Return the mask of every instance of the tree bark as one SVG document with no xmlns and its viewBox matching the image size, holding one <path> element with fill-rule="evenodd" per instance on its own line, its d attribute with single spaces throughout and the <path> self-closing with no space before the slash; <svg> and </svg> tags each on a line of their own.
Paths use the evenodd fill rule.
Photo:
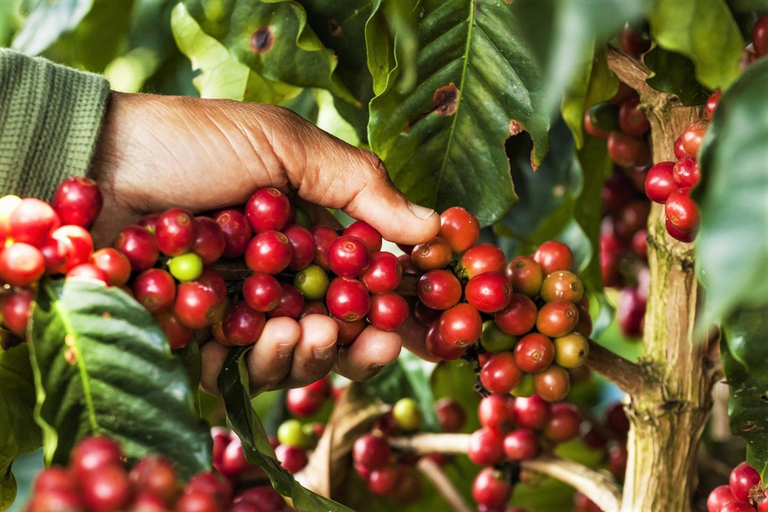
<svg viewBox="0 0 768 512">
<path fill-rule="evenodd" d="M 621 512 L 688 512 L 692 510 L 692 498 L 696 485 L 696 456 L 701 435 L 712 406 L 712 388 L 718 377 L 718 368 L 711 356 L 708 343 L 693 339 L 698 293 L 698 286 L 694 271 L 693 244 L 679 243 L 666 233 L 664 205 L 653 204 L 648 223 L 648 261 L 650 273 L 650 289 L 644 327 L 644 355 L 640 363 L 645 368 L 646 384 L 640 391 L 631 394 L 625 408 L 631 424 L 627 443 L 628 458 Z M 610 52 L 609 64 L 620 78 L 638 91 L 651 124 L 653 162 L 675 161 L 673 149 L 675 140 L 691 122 L 703 117 L 703 109 L 682 106 L 675 97 L 652 90 L 644 83 L 647 71 L 642 64 L 617 52 Z"/>
</svg>

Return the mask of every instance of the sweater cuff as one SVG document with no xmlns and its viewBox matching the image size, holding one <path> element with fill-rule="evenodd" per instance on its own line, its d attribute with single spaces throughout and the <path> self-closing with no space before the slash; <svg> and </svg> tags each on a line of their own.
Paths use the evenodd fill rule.
<svg viewBox="0 0 768 512">
<path fill-rule="evenodd" d="M 57 65 L 43 59 L 30 57 L 8 50 L 0 50 L 0 181 L 2 194 L 37 197 L 49 201 L 61 181 L 70 176 L 85 176 L 90 164 L 109 95 L 109 84 L 106 78 Z"/>
</svg>

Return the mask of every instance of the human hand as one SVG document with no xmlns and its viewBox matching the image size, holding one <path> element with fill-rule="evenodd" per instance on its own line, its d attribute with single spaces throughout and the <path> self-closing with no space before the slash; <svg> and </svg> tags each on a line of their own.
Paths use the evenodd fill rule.
<svg viewBox="0 0 768 512">
<path fill-rule="evenodd" d="M 103 190 L 106 203 L 93 233 L 98 244 L 109 244 L 120 228 L 137 221 L 143 215 L 179 206 L 197 213 L 245 203 L 254 190 L 271 185 L 322 207 L 339 209 L 374 226 L 390 241 L 415 245 L 438 234 L 440 219 L 434 211 L 410 203 L 392 184 L 381 161 L 374 154 L 349 145 L 329 135 L 292 112 L 277 106 L 190 98 L 112 93 L 108 114 L 92 164 L 92 174 Z M 364 380 L 395 359 L 401 350 L 401 335 L 368 326 L 351 346 L 336 347 L 337 325 L 329 316 L 309 315 L 298 321 L 288 318 L 269 319 L 248 360 L 253 391 L 304 386 L 333 370 L 353 380 Z M 216 343 L 206 343 L 201 349 L 203 361 L 202 387 L 209 392 L 216 392 L 216 380 L 229 349 Z M 404 327 L 406 346 L 425 356 L 424 331 L 410 321 Z M 322 208 L 309 210 L 316 222 L 327 223 L 333 218 Z"/>
</svg>

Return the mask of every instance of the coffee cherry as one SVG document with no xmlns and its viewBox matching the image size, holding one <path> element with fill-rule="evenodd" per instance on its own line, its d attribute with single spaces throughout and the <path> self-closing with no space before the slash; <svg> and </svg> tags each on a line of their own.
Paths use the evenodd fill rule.
<svg viewBox="0 0 768 512">
<path fill-rule="evenodd" d="M 682 146 L 688 157 L 697 158 L 705 133 L 709 126 L 709 120 L 700 120 L 692 123 L 685 129 L 682 135 Z"/>
<path fill-rule="evenodd" d="M 647 259 L 647 245 L 648 233 L 647 229 L 640 229 L 633 235 L 631 243 L 631 247 L 634 254 L 639 257 L 643 259 Z"/>
<path fill-rule="evenodd" d="M 439 236 L 446 240 L 454 253 L 462 253 L 474 245 L 479 237 L 480 231 L 480 225 L 476 217 L 461 207 L 451 207 L 446 210 L 440 215 L 441 221 L 441 226 Z"/>
<path fill-rule="evenodd" d="M 512 288 L 515 293 L 520 293 L 529 297 L 534 297 L 538 295 L 544 279 L 544 272 L 540 265 L 532 258 L 525 256 L 518 256 L 510 261 L 506 268 L 506 275 L 512 285 Z"/>
<path fill-rule="evenodd" d="M 445 342 L 451 345 L 459 347 L 465 347 L 474 343 L 479 340 L 482 332 L 482 320 L 477 310 L 469 304 L 461 303 L 443 312 L 439 320 L 439 327 L 440 335 Z"/>
<path fill-rule="evenodd" d="M 22 287 L 27 286 L 39 280 L 45 274 L 45 259 L 42 253 L 35 247 L 26 243 L 17 242 L 10 246 L 5 248 L 0 253 L 0 279 L 9 285 Z"/>
<path fill-rule="evenodd" d="M 266 313 L 269 318 L 286 317 L 298 319 L 304 307 L 305 302 L 303 296 L 299 290 L 293 286 L 285 283 L 281 283 L 281 292 L 279 301 L 277 307 Z"/>
<path fill-rule="evenodd" d="M 202 284 L 198 281 L 184 283 L 180 283 L 177 288 L 176 297 L 173 304 L 173 314 L 182 325 L 190 329 L 202 329 L 212 324 L 223 300 L 217 292 L 211 288 Z"/>
<path fill-rule="evenodd" d="M 690 243 L 694 241 L 697 234 L 697 230 L 689 231 L 684 231 L 677 228 L 668 217 L 665 221 L 665 224 L 668 234 L 677 240 L 686 243 Z"/>
<path fill-rule="evenodd" d="M 570 271 L 573 265 L 573 256 L 569 247 L 563 243 L 555 241 L 547 241 L 540 245 L 532 257 L 542 268 L 545 275 L 558 271 Z"/>
<path fill-rule="evenodd" d="M 282 192 L 275 188 L 270 187 L 257 190 L 248 200 L 246 204 L 245 213 L 249 223 L 255 233 L 259 233 L 270 230 L 275 231 L 281 230 L 287 223 L 290 215 L 291 207 L 289 200 Z"/>
<path fill-rule="evenodd" d="M 152 268 L 143 272 L 136 277 L 133 283 L 132 289 L 135 299 L 147 309 L 151 313 L 158 313 L 169 308 L 173 304 L 176 293 L 176 285 L 172 275 L 161 269 Z"/>
<path fill-rule="evenodd" d="M 570 390 L 570 379 L 566 370 L 556 365 L 552 365 L 546 370 L 540 373 L 534 374 L 534 384 L 537 394 L 543 399 L 548 402 L 556 402 L 565 398 Z"/>
<path fill-rule="evenodd" d="M 637 136 L 641 136 L 647 132 L 650 128 L 650 123 L 644 111 L 637 109 L 640 102 L 638 96 L 633 96 L 622 103 L 619 112 L 618 120 L 621 131 L 628 135 Z"/>
<path fill-rule="evenodd" d="M 247 470 L 251 465 L 248 461 L 242 448 L 241 440 L 234 435 L 231 440 L 225 448 L 220 461 L 221 472 L 229 477 L 233 477 Z"/>
<path fill-rule="evenodd" d="M 496 352 L 509 351 L 513 349 L 518 340 L 518 337 L 504 333 L 496 324 L 494 320 L 488 320 L 483 323 L 481 342 L 482 346 L 489 352 Z"/>
<path fill-rule="evenodd" d="M 638 291 L 637 287 L 624 287 L 619 294 L 617 305 L 617 320 L 621 331 L 625 336 L 632 337 L 637 337 L 643 335 L 643 326 L 646 309 L 646 300 Z"/>
<path fill-rule="evenodd" d="M 533 381 L 533 374 L 524 373 L 518 385 L 509 393 L 516 397 L 529 397 L 535 394 L 535 389 Z"/>
<path fill-rule="evenodd" d="M 302 423 L 294 419 L 289 419 L 280 424 L 277 431 L 277 438 L 280 444 L 288 446 L 293 446 L 305 449 L 311 448 L 314 442 L 310 434 L 304 430 Z"/>
<path fill-rule="evenodd" d="M 504 439 L 504 451 L 508 459 L 515 461 L 529 460 L 534 458 L 538 455 L 539 449 L 538 439 L 535 433 L 529 429 L 518 429 L 506 435 Z"/>
<path fill-rule="evenodd" d="M 145 490 L 154 495 L 159 497 L 167 504 L 171 502 L 178 492 L 178 487 L 179 483 L 176 471 L 172 463 L 161 456 L 155 455 L 151 455 L 141 460 L 130 472 L 129 477 L 132 484 L 143 491 Z"/>
<path fill-rule="evenodd" d="M 752 35 L 752 40 L 755 51 L 758 57 L 761 57 L 768 54 L 768 16 L 764 15 L 758 19 L 753 28 Z"/>
<path fill-rule="evenodd" d="M 329 314 L 327 308 L 323 302 L 319 301 L 308 301 L 310 302 L 305 302 L 304 306 L 300 314 L 299 318 L 304 318 L 304 317 L 312 314 L 316 314 L 324 316 L 328 316 Z"/>
<path fill-rule="evenodd" d="M 293 249 L 289 240 L 283 233 L 276 231 L 269 230 L 260 232 L 249 242 L 245 252 L 245 256 L 246 264 L 252 271 L 274 275 L 282 271 L 287 268 L 291 261 L 293 253 Z"/>
<path fill-rule="evenodd" d="M 606 408 L 604 415 L 605 416 L 604 423 L 606 428 L 620 440 L 625 440 L 630 429 L 630 425 L 623 406 L 619 401 Z"/>
<path fill-rule="evenodd" d="M 698 163 L 695 159 L 686 157 L 679 160 L 673 167 L 673 177 L 676 183 L 680 187 L 694 187 L 699 184 L 701 177 Z"/>
<path fill-rule="evenodd" d="M 503 457 L 503 435 L 495 430 L 484 427 L 470 434 L 469 445 L 467 455 L 472 462 L 481 466 L 491 466 L 500 461 Z"/>
<path fill-rule="evenodd" d="M 91 263 L 85 263 L 78 265 L 69 270 L 65 276 L 66 279 L 76 278 L 94 280 L 103 282 L 106 286 L 108 279 L 107 274 Z"/>
<path fill-rule="evenodd" d="M 579 302 L 583 296 L 584 288 L 580 279 L 574 274 L 568 271 L 557 271 L 550 274 L 545 278 L 541 288 L 541 297 L 547 302 L 551 302 L 558 299 L 563 299 L 575 303 Z"/>
<path fill-rule="evenodd" d="M 316 226 L 311 229 L 311 233 L 313 234 L 315 250 L 313 263 L 325 270 L 329 270 L 329 260 L 328 262 L 329 249 L 339 236 L 334 230 L 324 226 Z"/>
<path fill-rule="evenodd" d="M 745 502 L 735 502 L 727 505 L 721 509 L 721 512 L 754 512 L 755 509 L 749 503 Z"/>
<path fill-rule="evenodd" d="M 377 294 L 372 296 L 370 302 L 370 309 L 367 316 L 369 322 L 375 327 L 384 331 L 395 331 L 405 322 L 408 317 L 409 311 L 408 303 L 403 297 L 396 293 L 389 293 L 385 294 Z"/>
<path fill-rule="evenodd" d="M 618 108 L 614 103 L 602 102 L 591 107 L 586 111 L 585 118 L 589 118 L 589 124 L 604 135 L 602 138 L 606 138 L 610 131 L 618 129 Z M 619 100 L 619 102 L 624 101 L 625 97 Z M 631 92 L 631 88 L 628 92 Z"/>
<path fill-rule="evenodd" d="M 394 491 L 400 481 L 402 474 L 402 469 L 399 465 L 372 470 L 367 482 L 368 488 L 373 494 L 381 496 L 388 496 Z"/>
<path fill-rule="evenodd" d="M 63 273 L 67 272 L 77 265 L 89 262 L 94 246 L 93 240 L 89 232 L 80 226 L 69 225 L 60 227 L 53 231 L 49 240 L 51 239 L 57 242 L 59 250 L 63 251 L 63 259 L 62 264 L 58 270 Z"/>
<path fill-rule="evenodd" d="M 326 302 L 329 312 L 335 317 L 348 321 L 354 321 L 363 318 L 368 312 L 370 308 L 370 297 L 368 291 L 362 283 L 354 279 L 340 277 L 333 280 L 330 285 L 326 294 Z"/>
<path fill-rule="evenodd" d="M 712 93 L 709 97 L 706 104 L 706 113 L 707 119 L 711 121 L 713 118 L 716 107 L 720 100 L 722 94 L 719 89 Z"/>
<path fill-rule="evenodd" d="M 487 391 L 492 393 L 507 394 L 518 384 L 522 376 L 522 373 L 516 364 L 513 354 L 509 352 L 502 352 L 497 354 L 493 354 L 482 367 L 480 374 L 480 381 Z"/>
<path fill-rule="evenodd" d="M 249 276 L 243 283 L 242 291 L 244 299 L 250 307 L 257 311 L 266 312 L 273 310 L 278 306 L 282 292 L 282 288 L 277 280 L 272 275 L 261 273 L 256 273 Z"/>
<path fill-rule="evenodd" d="M 510 299 L 510 301 L 506 308 L 494 315 L 494 320 L 501 331 L 512 336 L 521 336 L 529 332 L 535 325 L 538 311 L 534 302 L 528 297 L 522 294 L 514 293 Z"/>
<path fill-rule="evenodd" d="M 82 177 L 71 177 L 64 180 L 57 189 L 51 201 L 51 205 L 58 215 L 62 223 L 68 225 L 75 225 L 85 228 L 90 227 L 97 217 L 103 205 L 103 196 L 98 186 L 94 180 Z"/>
<path fill-rule="evenodd" d="M 303 418 L 310 416 L 318 412 L 325 402 L 328 395 L 317 391 L 314 387 L 309 386 L 304 386 L 306 387 L 289 389 L 286 395 L 286 407 L 292 416 Z"/>
<path fill-rule="evenodd" d="M 354 321 L 346 321 L 338 318 L 334 318 L 339 328 L 337 338 L 337 345 L 342 346 L 347 345 L 355 341 L 366 327 L 366 323 L 365 320 L 361 319 Z"/>
<path fill-rule="evenodd" d="M 589 345 L 585 337 L 578 333 L 573 332 L 562 337 L 554 339 L 554 361 L 560 366 L 570 369 L 577 368 L 583 365 L 587 360 L 589 353 Z"/>
<path fill-rule="evenodd" d="M 207 496 L 212 497 L 217 507 L 222 506 L 218 504 L 230 503 L 232 492 L 231 484 L 227 479 L 216 473 L 211 471 L 198 473 L 191 478 L 184 489 L 184 496 L 194 493 L 201 492 Z M 218 508 L 213 510 L 220 510 Z"/>
<path fill-rule="evenodd" d="M 420 270 L 424 272 L 431 270 L 444 268 L 452 261 L 452 251 L 448 242 L 444 239 L 438 236 L 424 243 L 415 245 L 411 253 L 411 259 L 414 265 Z"/>
<path fill-rule="evenodd" d="M 410 301 L 412 315 L 416 323 L 424 327 L 428 327 L 440 317 L 442 311 L 430 308 L 417 299 Z"/>
<path fill-rule="evenodd" d="M 715 488 L 710 494 L 707 501 L 707 506 L 708 512 L 722 512 L 726 505 L 739 501 L 736 499 L 728 485 L 722 485 Z"/>
<path fill-rule="evenodd" d="M 650 49 L 651 45 L 651 41 L 644 38 L 633 29 L 631 25 L 626 24 L 618 37 L 620 46 L 623 52 L 636 57 L 639 57 Z"/>
<path fill-rule="evenodd" d="M 467 350 L 467 346 L 455 346 L 446 342 L 441 336 L 439 327 L 440 323 L 439 318 L 428 329 L 426 337 L 426 347 L 428 352 L 433 356 L 441 360 L 455 360 L 461 358 Z"/>
<path fill-rule="evenodd" d="M 460 261 L 460 265 L 467 278 L 471 279 L 482 274 L 490 272 L 503 273 L 506 265 L 506 259 L 503 252 L 499 248 L 492 244 L 488 243 L 482 243 L 474 246 L 465 252 Z"/>
<path fill-rule="evenodd" d="M 400 398 L 394 405 L 392 409 L 392 415 L 395 422 L 398 427 L 403 430 L 408 431 L 416 430 L 421 427 L 422 421 L 422 415 L 420 406 L 413 398 Z"/>
<path fill-rule="evenodd" d="M 226 239 L 219 224 L 211 218 L 199 216 L 194 218 L 194 223 L 195 239 L 190 250 L 201 258 L 203 265 L 209 265 L 220 259 L 224 254 L 226 247 Z"/>
<path fill-rule="evenodd" d="M 226 258 L 236 258 L 242 256 L 245 252 L 253 233 L 251 226 L 245 216 L 240 211 L 233 209 L 225 209 L 214 214 L 213 218 L 219 226 L 225 238 L 225 249 L 223 255 Z"/>
<path fill-rule="evenodd" d="M 564 336 L 573 330 L 577 324 L 579 319 L 579 314 L 577 306 L 569 301 L 558 299 L 544 305 L 539 311 L 536 320 L 536 328 L 543 334 L 551 338 L 556 338 Z"/>
<path fill-rule="evenodd" d="M 0 311 L 3 324 L 12 332 L 21 337 L 25 336 L 28 324 L 31 305 L 34 298 L 34 292 L 30 290 L 19 289 L 0 297 Z"/>
<path fill-rule="evenodd" d="M 555 348 L 551 340 L 542 334 L 536 333 L 531 333 L 521 338 L 515 347 L 514 352 L 514 359 L 516 364 L 521 370 L 529 373 L 533 373 L 542 371 L 549 367 L 555 356 Z"/>
<path fill-rule="evenodd" d="M 593 123 L 593 118 L 590 114 L 589 109 L 585 114 L 583 120 L 583 126 L 586 132 L 593 137 L 601 139 L 606 139 L 609 135 L 611 131 L 604 131 L 597 128 Z"/>
<path fill-rule="evenodd" d="M 370 292 L 375 294 L 393 292 L 399 285 L 402 278 L 402 269 L 397 257 L 391 253 L 387 252 L 376 252 L 371 255 L 369 267 L 361 277 L 360 279 L 366 286 Z"/>
<path fill-rule="evenodd" d="M 353 236 L 363 241 L 366 246 L 369 253 L 375 253 L 381 251 L 382 241 L 382 236 L 377 230 L 365 222 L 363 221 L 355 221 L 342 231 L 344 236 Z"/>
<path fill-rule="evenodd" d="M 491 429 L 498 432 L 507 432 L 511 430 L 515 421 L 513 403 L 513 399 L 507 395 L 491 394 L 482 399 L 478 407 L 478 416 L 481 426 Z"/>
<path fill-rule="evenodd" d="M 450 308 L 457 304 L 461 297 L 462 291 L 462 287 L 459 281 L 451 272 L 444 270 L 431 270 L 420 277 L 417 290 L 420 301 L 429 308 L 437 310 L 445 310 Z"/>
<path fill-rule="evenodd" d="M 485 313 L 494 313 L 503 309 L 507 306 L 511 298 L 512 290 L 507 279 L 503 274 L 495 272 L 488 272 L 474 277 L 469 280 L 465 287 L 465 295 L 468 302 L 478 310 Z"/>
<path fill-rule="evenodd" d="M 748 501 L 751 489 L 756 486 L 760 486 L 761 478 L 759 473 L 745 462 L 743 462 L 734 468 L 730 473 L 729 482 L 730 488 L 735 498 L 740 501 Z"/>
<path fill-rule="evenodd" d="M 128 226 L 120 232 L 114 242 L 114 248 L 126 255 L 130 262 L 132 270 L 136 272 L 140 272 L 153 267 L 157 261 L 159 256 L 159 250 L 155 239 L 155 235 L 143 227 L 137 226 Z"/>
<path fill-rule="evenodd" d="M 466 422 L 466 414 L 461 404 L 452 398 L 442 398 L 435 403 L 435 411 L 443 432 L 450 433 L 459 432 L 463 427 Z"/>
<path fill-rule="evenodd" d="M 194 332 L 180 323 L 170 311 L 164 311 L 155 316 L 156 320 L 165 334 L 168 340 L 171 350 L 177 350 L 186 347 L 191 340 Z"/>
<path fill-rule="evenodd" d="M 371 434 L 365 434 L 357 439 L 353 446 L 352 452 L 354 462 L 368 469 L 373 469 L 382 468 L 386 466 L 390 463 L 392 456 L 391 450 L 385 438 Z"/>
<path fill-rule="evenodd" d="M 119 251 L 113 248 L 104 248 L 93 253 L 89 261 L 106 273 L 109 286 L 124 286 L 130 278 L 131 270 L 131 264 L 127 257 Z"/>
<path fill-rule="evenodd" d="M 172 259 L 168 262 L 170 274 L 180 281 L 191 281 L 197 279 L 203 273 L 203 262 L 200 256 L 191 252 L 171 258 Z"/>
<path fill-rule="evenodd" d="M 491 508 L 494 510 L 499 509 L 503 510 L 511 498 L 513 493 L 513 489 L 511 485 L 505 481 L 503 477 L 493 468 L 489 467 L 483 469 L 476 477 L 473 483 L 472 490 L 473 497 L 478 504 Z"/>
<path fill-rule="evenodd" d="M 105 437 L 96 436 L 86 438 L 76 445 L 70 455 L 70 468 L 75 477 L 79 480 L 84 480 L 88 474 L 100 471 L 109 466 L 120 466 L 122 463 L 123 455 L 119 445 L 114 441 Z"/>
<path fill-rule="evenodd" d="M 107 466 L 86 475 L 82 483 L 84 500 L 92 512 L 116 512 L 124 509 L 129 503 L 132 492 L 131 485 L 125 470 L 119 466 Z"/>
<path fill-rule="evenodd" d="M 607 142 L 607 147 L 608 153 L 612 161 L 618 165 L 628 167 L 645 164 L 649 159 L 649 154 L 647 145 L 643 139 L 631 136 L 617 131 L 612 131 L 608 137 Z"/>
<path fill-rule="evenodd" d="M 60 467 L 53 466 L 43 470 L 39 473 L 34 482 L 33 489 L 34 493 L 42 493 L 56 491 L 77 491 L 77 482 L 71 473 L 65 469 Z"/>
<path fill-rule="evenodd" d="M 314 238 L 311 232 L 306 228 L 296 225 L 290 225 L 282 231 L 290 242 L 293 248 L 291 261 L 288 268 L 293 271 L 298 271 L 303 269 L 310 265 L 314 257 Z"/>
<path fill-rule="evenodd" d="M 60 219 L 52 207 L 39 199 L 31 198 L 23 198 L 9 215 L 9 235 L 14 241 L 37 246 L 41 245 L 61 223 Z"/>
<path fill-rule="evenodd" d="M 282 512 L 286 505 L 285 501 L 279 493 L 270 487 L 251 487 L 241 491 L 235 499 L 233 503 L 248 502 L 254 502 L 265 507 L 263 512 L 269 512 L 278 511 Z M 262 512 L 261 508 L 256 512 Z"/>
<path fill-rule="evenodd" d="M 239 346 L 245 346 L 254 344 L 259 338 L 263 330 L 265 323 L 265 315 L 252 308 L 245 302 L 240 301 L 233 304 L 226 312 L 222 321 L 222 330 L 225 337 L 232 345 Z"/>
<path fill-rule="evenodd" d="M 353 278 L 358 277 L 363 274 L 370 264 L 370 256 L 367 247 L 363 241 L 357 237 L 344 235 L 335 240 L 329 247 L 328 256 L 328 262 L 330 270 L 341 277 Z"/>
<path fill-rule="evenodd" d="M 566 403 L 552 405 L 550 416 L 544 428 L 544 436 L 555 443 L 562 443 L 578 437 L 582 420 L 581 415 L 577 407 L 572 404 Z"/>
<path fill-rule="evenodd" d="M 22 201 L 20 197 L 13 195 L 7 195 L 0 197 L 0 243 L 4 244 L 7 238 L 11 236 L 10 231 L 10 219 L 13 212 Z"/>
<path fill-rule="evenodd" d="M 665 213 L 671 224 L 680 230 L 689 232 L 698 228 L 700 220 L 698 208 L 693 200 L 690 196 L 690 188 L 681 188 L 670 195 L 665 206 Z"/>
<path fill-rule="evenodd" d="M 626 205 L 615 219 L 614 226 L 615 233 L 618 239 L 624 242 L 629 242 L 634 234 L 636 232 L 647 225 L 647 221 L 650 210 L 650 205 L 649 201 L 637 200 Z"/>
<path fill-rule="evenodd" d="M 161 252 L 169 256 L 176 256 L 188 252 L 192 247 L 196 238 L 194 218 L 191 213 L 182 209 L 176 208 L 167 211 L 160 215 L 157 221 L 156 233 L 155 234 L 158 247 Z"/>
<path fill-rule="evenodd" d="M 298 272 L 294 277 L 294 285 L 302 294 L 308 300 L 321 300 L 325 295 L 330 282 L 326 273 L 319 267 L 315 265 L 311 265 L 306 268 Z"/>
<path fill-rule="evenodd" d="M 551 406 L 543 399 L 539 395 L 535 394 L 528 397 L 519 397 L 515 399 L 514 404 L 515 417 L 518 424 L 522 427 L 539 430 L 544 428 L 551 414 Z"/>
</svg>

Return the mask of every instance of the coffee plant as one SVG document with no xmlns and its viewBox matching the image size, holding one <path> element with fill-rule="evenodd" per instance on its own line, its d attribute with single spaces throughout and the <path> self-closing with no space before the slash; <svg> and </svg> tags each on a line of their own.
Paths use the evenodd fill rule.
<svg viewBox="0 0 768 512">
<path fill-rule="evenodd" d="M 102 190 L 89 178 L 67 178 L 50 198 L 0 197 L 0 510 L 95 512 L 223 512 L 453 510 L 459 512 L 621 511 L 732 512 L 768 510 L 768 376 L 766 263 L 768 256 L 768 4 L 765 0 L 372 0 L 6 0 L 0 4 L 0 42 L 15 50 L 107 76 L 115 90 L 276 104 L 294 112 L 350 144 L 372 150 L 382 159 L 393 183 L 412 201 L 440 212 L 440 234 L 416 246 L 394 245 L 368 223 L 305 203 L 288 189 L 261 188 L 217 211 L 152 211 L 101 247 L 89 231 L 103 208 Z M 367 329 L 394 332 L 422 342 L 365 382 L 352 382 L 332 373 L 305 387 L 281 391 L 252 390 L 248 365 L 270 318 L 318 316 L 337 325 L 339 351 L 351 351 Z M 202 390 L 201 350 L 225 351 L 216 397 Z"/>
</svg>

